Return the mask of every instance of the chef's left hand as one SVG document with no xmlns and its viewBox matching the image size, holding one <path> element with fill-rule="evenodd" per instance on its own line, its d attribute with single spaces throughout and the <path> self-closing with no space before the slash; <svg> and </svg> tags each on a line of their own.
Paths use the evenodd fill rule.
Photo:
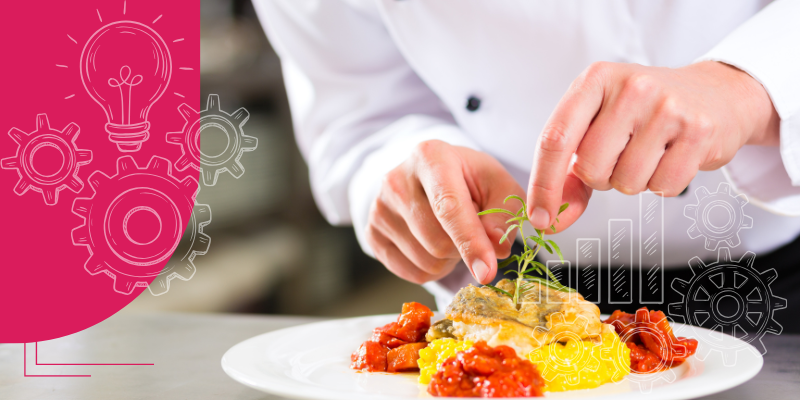
<svg viewBox="0 0 800 400">
<path fill-rule="evenodd" d="M 685 189 L 699 170 L 715 170 L 727 164 L 743 144 L 778 145 L 780 120 L 764 87 L 747 73 L 725 64 L 707 61 L 676 69 L 607 62 L 593 64 L 573 82 L 551 115 L 537 143 L 528 192 L 528 215 L 534 227 L 544 229 L 554 223 L 562 199 L 571 201 L 570 206 L 556 225 L 559 231 L 571 225 L 586 208 L 592 189 L 605 190 L 615 189 L 625 194 L 633 195 L 649 189 L 667 197 L 678 195 Z"/>
</svg>

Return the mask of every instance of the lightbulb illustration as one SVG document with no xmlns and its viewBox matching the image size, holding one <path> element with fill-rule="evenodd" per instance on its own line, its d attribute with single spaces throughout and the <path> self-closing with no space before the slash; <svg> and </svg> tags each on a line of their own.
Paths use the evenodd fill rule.
<svg viewBox="0 0 800 400">
<path fill-rule="evenodd" d="M 141 148 L 141 144 L 149 138 L 150 124 L 148 120 L 148 114 L 152 106 L 165 92 L 170 80 L 172 69 L 172 61 L 168 48 L 159 34 L 146 25 L 132 21 L 118 21 L 104 26 L 94 33 L 87 42 L 82 51 L 80 67 L 81 77 L 84 87 L 90 96 L 103 108 L 108 122 L 104 127 L 111 141 L 123 152 L 135 152 Z"/>
</svg>

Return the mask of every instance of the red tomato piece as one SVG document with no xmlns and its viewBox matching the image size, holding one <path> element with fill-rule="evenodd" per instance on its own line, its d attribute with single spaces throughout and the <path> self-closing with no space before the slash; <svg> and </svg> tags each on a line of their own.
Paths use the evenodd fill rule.
<svg viewBox="0 0 800 400">
<path fill-rule="evenodd" d="M 544 383 L 535 366 L 529 361 L 518 357 L 512 348 L 505 346 L 490 347 L 483 341 L 479 341 L 471 348 L 466 351 L 460 352 L 454 357 L 449 358 L 434 375 L 428 387 L 428 392 L 434 396 L 441 397 L 536 397 L 543 396 L 542 388 Z"/>
</svg>

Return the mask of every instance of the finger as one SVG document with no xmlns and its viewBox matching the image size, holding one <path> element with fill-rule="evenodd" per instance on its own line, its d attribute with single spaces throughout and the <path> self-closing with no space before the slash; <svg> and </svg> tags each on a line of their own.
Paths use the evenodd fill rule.
<svg viewBox="0 0 800 400">
<path fill-rule="evenodd" d="M 636 114 L 632 112 L 636 107 L 637 96 L 623 90 L 618 93 L 612 94 L 608 101 L 604 102 L 603 106 L 589 127 L 581 141 L 576 152 L 576 158 L 572 168 L 576 176 L 580 178 L 587 186 L 597 190 L 610 190 L 612 186 L 610 180 L 619 158 L 631 139 L 635 126 Z"/>
<path fill-rule="evenodd" d="M 667 144 L 677 137 L 682 125 L 677 121 L 657 112 L 643 127 L 640 131 L 635 132 L 630 142 L 620 156 L 610 180 L 612 186 L 623 194 L 633 195 L 647 190 L 648 184 L 666 151 Z"/>
<path fill-rule="evenodd" d="M 444 230 L 435 216 L 422 186 L 418 181 L 414 171 L 406 171 L 401 169 L 396 172 L 394 171 L 387 175 L 385 183 L 389 188 L 396 187 L 391 190 L 382 190 L 380 197 L 388 207 L 397 212 L 404 220 L 411 233 L 431 256 L 441 259 L 454 259 L 461 258 L 458 250 L 450 237 Z M 402 190 L 397 189 L 398 184 L 403 186 Z"/>
<path fill-rule="evenodd" d="M 587 207 L 593 191 L 593 189 L 584 184 L 581 179 L 576 176 L 570 170 L 565 179 L 563 194 L 563 202 L 570 204 L 564 212 L 558 216 L 558 222 L 553 224 L 558 232 L 560 232 L 572 225 L 583 214 Z M 549 234 L 555 233 L 548 229 Z"/>
<path fill-rule="evenodd" d="M 607 64 L 595 63 L 585 72 L 570 87 L 555 109 L 538 139 L 528 191 L 528 215 L 533 227 L 544 230 L 551 225 L 562 202 L 563 189 L 569 165 L 572 157 L 591 122 L 602 105 L 604 92 L 603 82 L 607 80 L 606 75 L 611 74 Z"/>
<path fill-rule="evenodd" d="M 679 140 L 672 143 L 668 146 L 648 184 L 648 189 L 665 197 L 673 197 L 678 195 L 688 186 L 699 170 L 701 157 L 700 151 L 700 147 L 688 141 L 681 141 Z"/>
<path fill-rule="evenodd" d="M 368 226 L 365 233 L 368 243 L 373 250 L 377 259 L 390 271 L 402 279 L 415 283 L 420 284 L 430 281 L 439 279 L 451 271 L 439 275 L 433 275 L 425 272 L 418 268 L 409 260 L 402 253 L 389 239 L 375 229 Z"/>
<path fill-rule="evenodd" d="M 468 177 L 480 177 L 481 182 L 473 182 L 468 178 L 467 184 L 471 192 L 481 193 L 478 187 L 483 188 L 483 195 L 476 196 L 480 203 L 477 207 L 479 211 L 496 208 L 502 208 L 516 213 L 521 206 L 516 200 L 504 201 L 510 195 L 515 195 L 524 198 L 525 194 L 523 189 L 496 159 L 486 156 L 484 161 L 485 165 L 479 165 L 483 170 L 484 174 L 468 173 L 464 175 Z M 506 221 L 513 216 L 503 213 L 496 213 L 479 216 L 485 231 L 494 247 L 496 257 L 501 259 L 506 258 L 510 255 L 512 245 L 517 231 L 513 229 L 501 245 L 500 241 L 511 224 Z"/>
<path fill-rule="evenodd" d="M 371 222 L 381 234 L 388 238 L 392 238 L 393 242 L 403 254 L 407 258 L 420 269 L 427 273 L 434 275 L 441 273 L 446 268 L 455 266 L 459 259 L 440 259 L 433 256 L 419 243 L 417 239 L 408 228 L 406 223 L 401 216 L 394 212 L 379 198 L 374 204 L 374 210 L 371 214 Z"/>
<path fill-rule="evenodd" d="M 495 276 L 497 263 L 495 252 L 473 205 L 472 197 L 464 178 L 464 166 L 461 159 L 452 147 L 436 140 L 421 143 L 415 154 L 420 159 L 417 164 L 416 173 L 429 201 L 435 216 L 457 247 L 461 256 L 478 282 L 489 283 Z"/>
</svg>

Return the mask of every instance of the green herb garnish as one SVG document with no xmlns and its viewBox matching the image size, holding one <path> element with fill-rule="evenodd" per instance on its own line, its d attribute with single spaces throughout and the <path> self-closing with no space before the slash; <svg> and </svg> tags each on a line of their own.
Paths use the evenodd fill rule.
<svg viewBox="0 0 800 400">
<path fill-rule="evenodd" d="M 506 270 L 503 274 L 516 273 L 515 283 L 515 289 L 513 294 L 492 285 L 487 284 L 486 286 L 502 294 L 507 295 L 512 298 L 515 304 L 519 304 L 519 300 L 524 296 L 525 291 L 531 287 L 533 281 L 552 289 L 564 292 L 574 292 L 574 290 L 561 284 L 548 268 L 543 264 L 534 259 L 542 247 L 551 254 L 556 253 L 561 261 L 564 261 L 563 256 L 557 244 L 552 240 L 545 240 L 543 230 L 535 229 L 537 235 L 524 236 L 523 223 L 527 218 L 526 213 L 527 207 L 525 201 L 517 195 L 511 195 L 504 200 L 504 204 L 510 199 L 516 199 L 521 203 L 521 207 L 516 213 L 499 207 L 482 211 L 478 215 L 484 215 L 498 213 L 504 213 L 512 216 L 505 223 L 511 223 L 499 243 L 503 243 L 514 229 L 518 229 L 523 240 L 524 250 L 520 255 L 513 255 L 498 264 L 498 269 L 506 268 L 516 261 L 518 268 Z M 569 204 L 565 202 L 559 209 L 559 215 L 566 210 Z M 555 226 L 551 225 L 550 229 L 555 233 Z M 529 240 L 534 243 L 532 247 L 528 245 Z M 531 274 L 535 272 L 541 276 L 535 276 Z M 559 222 L 557 217 L 555 222 Z"/>
</svg>

